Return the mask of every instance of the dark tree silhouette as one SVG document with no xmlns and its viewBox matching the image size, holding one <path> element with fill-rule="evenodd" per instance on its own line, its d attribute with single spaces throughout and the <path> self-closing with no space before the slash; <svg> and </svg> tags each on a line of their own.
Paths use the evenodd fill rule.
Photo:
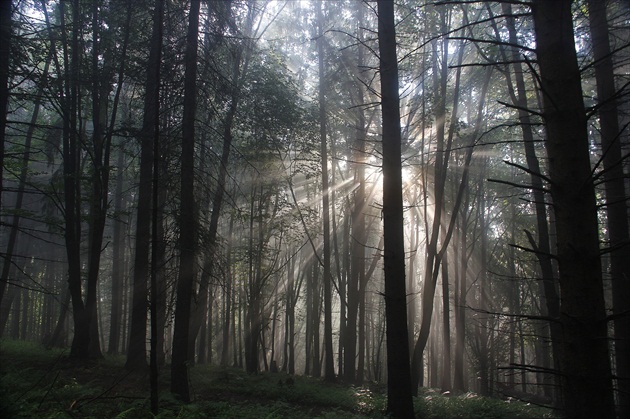
<svg viewBox="0 0 630 419">
<path fill-rule="evenodd" d="M 610 259 L 610 272 L 612 280 L 616 371 L 619 402 L 619 412 L 622 417 L 630 417 L 630 314 L 630 247 L 629 226 L 624 177 L 621 136 L 618 114 L 618 94 L 615 85 L 612 57 L 605 1 L 588 0 L 589 17 L 599 109 L 604 184 L 605 188 L 607 223 L 609 235 Z"/>
<path fill-rule="evenodd" d="M 2 203 L 2 196 L 5 153 L 5 136 L 7 121 L 7 115 L 9 96 L 9 69 L 11 48 L 12 32 L 12 1 L 2 1 L 0 4 L 0 206 Z M 0 302 L 4 294 L 7 282 L 4 279 L 0 284 Z"/>
<path fill-rule="evenodd" d="M 180 235 L 180 247 L 179 276 L 177 284 L 177 295 L 172 353 L 171 378 L 171 391 L 184 401 L 189 403 L 190 399 L 188 376 L 189 346 L 189 337 L 191 306 L 194 280 L 196 275 L 197 219 L 194 191 L 194 156 L 195 134 L 196 92 L 197 56 L 199 24 L 200 0 L 192 0 L 189 15 L 185 57 L 184 102 L 181 161 Z"/>
<path fill-rule="evenodd" d="M 544 106 L 543 115 L 547 136 L 546 140 L 553 207 L 556 221 L 557 253 L 561 296 L 560 315 L 562 334 L 560 345 L 560 364 L 563 381 L 563 399 L 565 415 L 576 418 L 611 418 L 615 416 L 611 372 L 608 353 L 607 329 L 598 234 L 597 210 L 590 158 L 586 114 L 582 97 L 581 76 L 577 61 L 572 25 L 571 0 L 546 1 L 537 0 L 532 3 L 537 48 L 536 52 L 540 69 L 540 80 Z"/>
<path fill-rule="evenodd" d="M 396 38 L 393 1 L 381 0 L 378 4 L 378 30 L 381 84 L 383 179 L 383 218 L 385 293 L 388 383 L 388 412 L 398 418 L 413 418 L 410 368 L 409 343 L 407 323 L 405 265 L 402 188 L 401 135 L 399 97 L 398 62 L 396 51 Z"/>
</svg>

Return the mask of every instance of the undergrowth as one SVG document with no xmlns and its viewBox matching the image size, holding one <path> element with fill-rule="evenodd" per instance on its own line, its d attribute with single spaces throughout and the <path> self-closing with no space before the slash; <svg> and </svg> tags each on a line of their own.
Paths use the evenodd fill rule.
<svg viewBox="0 0 630 419">
<path fill-rule="evenodd" d="M 131 373 L 124 369 L 124 358 L 119 356 L 78 364 L 68 359 L 68 351 L 56 349 L 48 350 L 37 344 L 19 341 L 0 340 L 0 418 L 102 418 L 133 419 L 154 418 L 149 408 L 149 372 Z M 169 391 L 169 371 L 164 367 L 160 377 L 160 411 L 158 418 L 383 418 L 387 400 L 382 386 L 362 387 L 325 383 L 320 379 L 276 373 L 249 375 L 238 369 L 203 365 L 191 368 L 190 378 L 193 401 L 188 404 L 180 403 Z M 438 419 L 459 418 L 553 418 L 550 410 L 520 403 L 480 397 L 470 393 L 459 396 L 448 396 L 432 390 L 425 390 L 423 394 L 413 400 L 416 418 Z"/>
</svg>

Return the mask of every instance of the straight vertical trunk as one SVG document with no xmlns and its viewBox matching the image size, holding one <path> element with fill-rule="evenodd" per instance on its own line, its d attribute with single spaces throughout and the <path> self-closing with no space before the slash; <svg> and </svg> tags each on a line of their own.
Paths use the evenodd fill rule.
<svg viewBox="0 0 630 419">
<path fill-rule="evenodd" d="M 467 221 L 466 217 L 461 217 L 460 226 L 459 260 L 454 261 L 459 265 L 458 274 L 456 280 L 456 287 L 454 295 L 455 327 L 454 377 L 453 386 L 454 389 L 462 392 L 466 390 L 466 385 L 464 375 L 465 331 L 466 300 L 467 280 L 466 282 L 467 263 L 468 259 L 467 254 Z M 468 208 L 468 193 L 467 191 L 463 208 Z"/>
<path fill-rule="evenodd" d="M 537 250 L 536 255 L 539 262 L 542 278 L 540 285 L 541 294 L 543 298 L 542 315 L 554 319 L 547 325 L 550 333 L 554 366 L 556 370 L 559 357 L 559 345 L 561 330 L 558 322 L 560 301 L 557 289 L 557 274 L 552 265 L 550 245 L 550 234 L 547 216 L 547 208 L 541 169 L 534 145 L 533 123 L 528 108 L 527 91 L 522 67 L 516 47 L 510 47 L 508 60 L 513 61 L 513 76 L 516 89 L 512 89 L 509 73 L 506 73 L 513 102 L 518 108 L 518 116 L 522 132 L 527 166 L 531 173 L 532 193 L 536 217 L 536 241 L 530 244 Z M 513 46 L 519 44 L 513 17 L 507 17 L 506 21 L 510 42 Z M 551 377 L 545 373 L 545 392 L 550 396 L 555 385 L 560 386 L 557 376 Z M 502 4 L 504 14 L 510 16 L 513 8 L 508 4 Z M 542 333 L 547 333 L 544 329 Z"/>
<path fill-rule="evenodd" d="M 232 253 L 233 233 L 234 217 L 230 217 L 226 254 L 227 276 L 225 286 L 223 289 L 224 310 L 223 314 L 224 320 L 222 328 L 222 344 L 220 365 L 224 367 L 228 365 L 229 358 L 230 338 L 230 332 L 232 313 L 233 286 L 232 263 Z"/>
<path fill-rule="evenodd" d="M 110 317 L 110 332 L 107 353 L 110 355 L 117 354 L 120 346 L 120 338 L 122 314 L 123 295 L 122 291 L 124 258 L 125 252 L 125 240 L 123 234 L 123 224 L 122 220 L 115 218 L 113 221 L 112 246 L 113 250 L 111 280 L 111 295 L 112 301 Z M 117 168 L 116 189 L 114 195 L 114 211 L 117 217 L 122 217 L 123 205 L 127 206 L 123 196 L 123 186 L 124 180 L 123 176 L 124 154 L 124 150 L 121 143 L 119 151 L 117 163 Z"/>
<path fill-rule="evenodd" d="M 568 417 L 583 418 L 591 417 L 610 418 L 615 417 L 607 338 L 607 326 L 600 258 L 596 200 L 591 168 L 586 114 L 582 97 L 580 71 L 578 67 L 574 41 L 570 0 L 547 1 L 536 0 L 532 3 L 543 104 L 543 115 L 547 136 L 546 145 L 549 162 L 549 173 L 557 236 L 557 255 L 561 295 L 560 318 L 562 333 L 560 366 L 563 377 L 564 412 Z"/>
<path fill-rule="evenodd" d="M 89 344 L 90 340 L 89 325 L 89 316 L 82 297 L 81 248 L 80 174 L 79 139 L 78 113 L 80 108 L 79 87 L 79 35 L 81 23 L 79 19 L 80 13 L 78 0 L 74 0 L 72 4 L 72 29 L 71 56 L 68 58 L 68 44 L 65 34 L 63 35 L 64 57 L 64 62 L 68 64 L 70 71 L 66 73 L 65 82 L 65 94 L 66 102 L 63 131 L 64 199 L 65 237 L 67 254 L 68 272 L 68 285 L 71 296 L 74 327 L 74 333 L 70 356 L 76 359 L 87 359 L 89 355 Z M 63 3 L 60 3 L 60 17 L 65 15 Z"/>
<path fill-rule="evenodd" d="M 161 306 L 165 298 L 161 284 L 160 265 L 157 264 L 163 261 L 163 246 L 159 245 L 162 236 L 159 234 L 162 227 L 160 200 L 160 165 L 164 163 L 160 157 L 160 123 L 159 119 L 160 101 L 159 82 L 151 96 L 154 105 L 149 110 L 153 112 L 152 119 L 153 154 L 152 183 L 151 233 L 152 243 L 151 249 L 150 290 L 151 294 L 150 305 L 151 318 L 150 323 L 151 327 L 150 336 L 150 395 L 151 411 L 153 415 L 157 416 L 159 412 L 159 366 L 163 353 L 164 326 L 163 315 L 165 308 Z M 161 70 L 162 40 L 163 0 L 157 0 L 155 7 L 155 18 L 154 25 L 156 34 L 152 42 L 153 53 L 157 55 L 157 66 L 147 69 L 154 74 L 150 77 L 160 81 Z"/>
<path fill-rule="evenodd" d="M 171 391 L 186 403 L 191 400 L 188 383 L 188 353 L 191 307 L 194 279 L 196 275 L 197 223 L 197 214 L 195 206 L 194 185 L 194 156 L 195 134 L 196 92 L 197 58 L 199 23 L 200 0 L 191 0 L 186 42 L 184 88 L 184 106 L 182 124 L 181 176 L 180 221 L 180 256 L 179 275 L 177 283 L 177 294 L 172 352 L 171 379 Z"/>
<path fill-rule="evenodd" d="M 448 252 L 445 252 L 442 264 L 442 283 L 443 329 L 442 341 L 443 343 L 442 351 L 443 359 L 443 365 L 441 386 L 442 390 L 447 391 L 451 389 L 451 341 L 450 336 L 451 332 L 450 323 L 450 304 L 449 279 Z"/>
<path fill-rule="evenodd" d="M 324 367 L 325 380 L 329 382 L 335 381 L 334 361 L 334 357 L 332 337 L 332 294 L 330 262 L 330 211 L 328 177 L 328 163 L 326 122 L 325 93 L 326 88 L 324 66 L 323 27 L 322 3 L 318 2 L 317 10 L 318 22 L 318 38 L 317 42 L 318 52 L 319 78 L 319 111 L 320 133 L 320 148 L 322 164 L 322 190 L 323 244 L 323 265 L 324 301 L 324 334 L 325 368 Z"/>
<path fill-rule="evenodd" d="M 2 206 L 2 198 L 5 146 L 5 135 L 7 123 L 7 116 L 9 96 L 9 67 L 11 51 L 12 31 L 12 1 L 2 1 L 0 4 L 0 206 Z M 7 282 L 3 281 L 0 285 L 0 301 L 2 301 Z"/>
<path fill-rule="evenodd" d="M 407 323 L 404 238 L 402 183 L 402 154 L 399 99 L 398 63 L 396 52 L 396 43 L 393 1 L 380 0 L 377 4 L 379 21 L 378 32 L 380 60 L 382 121 L 383 187 L 384 259 L 386 327 L 387 339 L 388 402 L 387 411 L 395 417 L 406 418 L 413 417 L 413 410 L 410 369 L 409 342 Z"/>
<path fill-rule="evenodd" d="M 490 292 L 490 287 L 488 279 L 487 264 L 488 257 L 487 252 L 488 236 L 485 197 L 485 189 L 482 182 L 479 187 L 478 202 L 478 221 L 480 233 L 480 261 L 479 284 L 478 288 L 479 292 L 479 309 L 481 312 L 478 318 L 479 370 L 478 374 L 480 394 L 484 396 L 490 396 L 490 377 L 489 336 L 489 321 L 487 312 L 489 311 L 488 302 L 488 295 Z"/>
<path fill-rule="evenodd" d="M 618 110 L 612 56 L 610 45 L 606 7 L 607 2 L 603 1 L 588 0 L 589 18 L 593 50 L 599 109 L 604 184 L 610 253 L 610 273 L 612 281 L 616 372 L 619 408 L 618 412 L 621 417 L 630 417 L 630 314 L 630 248 L 629 225 L 627 207 L 627 195 L 625 190 L 620 128 L 618 118 Z"/>
<path fill-rule="evenodd" d="M 154 9 L 150 51 L 147 66 L 147 76 L 145 88 L 143 123 L 140 141 L 140 172 L 138 190 L 136 229 L 135 233 L 136 241 L 133 270 L 133 281 L 132 300 L 126 366 L 129 370 L 146 368 L 147 364 L 146 355 L 148 284 L 150 272 L 149 255 L 151 243 L 151 219 L 148 215 L 151 211 L 154 154 L 153 147 L 155 123 L 158 117 L 157 104 L 159 100 L 159 72 L 154 71 L 159 67 L 161 46 L 160 33 L 161 11 L 158 0 Z"/>
</svg>

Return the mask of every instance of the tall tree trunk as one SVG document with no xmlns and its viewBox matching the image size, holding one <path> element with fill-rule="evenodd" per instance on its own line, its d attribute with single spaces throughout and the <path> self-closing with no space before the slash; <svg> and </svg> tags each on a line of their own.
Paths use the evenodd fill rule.
<svg viewBox="0 0 630 419">
<path fill-rule="evenodd" d="M 9 282 L 11 269 L 13 262 L 13 257 L 14 251 L 18 243 L 18 236 L 20 220 L 20 214 L 22 209 L 24 193 L 26 188 L 31 149 L 32 140 L 39 114 L 41 105 L 41 97 L 44 95 L 43 86 L 39 90 L 35 99 L 34 108 L 24 141 L 24 152 L 21 163 L 17 194 L 16 195 L 15 210 L 12 221 L 5 253 L 3 255 L 3 262 L 0 280 L 0 302 L 2 301 L 6 286 Z M 54 49 L 51 47 L 50 54 L 47 59 L 43 70 L 42 79 L 46 79 L 48 76 L 50 62 Z M 2 336 L 2 331 L 5 326 L 0 324 L 0 336 Z M 1 178 L 0 180 L 0 190 L 2 189 Z"/>
<path fill-rule="evenodd" d="M 205 270 L 210 272 L 213 268 L 213 261 L 217 251 L 217 239 L 218 227 L 226 186 L 230 153 L 232 148 L 234 120 L 241 100 L 241 93 L 242 79 L 247 72 L 251 52 L 250 39 L 243 45 L 237 46 L 233 58 L 231 78 L 231 97 L 230 103 L 223 126 L 223 142 L 216 188 L 212 202 L 212 209 L 207 236 L 208 248 L 211 255 Z M 248 2 L 248 9 L 245 27 L 242 32 L 251 36 L 253 26 L 255 11 L 252 4 Z M 202 287 L 209 287 L 208 281 L 209 277 L 205 277 L 201 284 Z M 210 49 L 206 44 L 205 54 L 209 56 Z M 197 334 L 197 324 L 193 329 L 193 337 Z M 221 17 L 223 25 L 227 21 L 228 17 Z M 208 6 L 210 12 L 214 6 L 211 2 Z"/>
<path fill-rule="evenodd" d="M 5 140 L 7 121 L 7 116 L 9 97 L 9 67 L 11 54 L 12 32 L 12 1 L 2 1 L 0 4 L 0 208 L 2 205 L 3 177 L 5 152 Z M 0 301 L 2 301 L 7 282 L 3 280 L 0 284 Z"/>
<path fill-rule="evenodd" d="M 258 321 L 257 321 L 260 308 L 259 304 L 260 296 L 258 291 L 255 286 L 258 273 L 258 256 L 262 250 L 256 251 L 254 245 L 254 229 L 256 194 L 258 183 L 255 179 L 252 179 L 252 190 L 250 198 L 249 228 L 248 247 L 248 264 L 247 293 L 247 305 L 245 313 L 245 354 L 246 370 L 248 374 L 253 374 L 258 373 L 259 369 L 258 344 L 259 334 Z"/>
<path fill-rule="evenodd" d="M 554 364 L 557 370 L 559 357 L 559 345 L 561 333 L 560 325 L 557 321 L 559 314 L 560 299 L 557 290 L 557 275 L 552 263 L 549 226 L 547 218 L 547 208 L 541 167 L 536 153 L 534 135 L 532 128 L 533 124 L 528 108 L 527 93 L 523 70 L 517 48 L 518 40 L 511 5 L 503 4 L 503 12 L 506 16 L 506 24 L 508 31 L 510 44 L 509 55 L 504 58 L 512 62 L 514 82 L 516 89 L 513 89 L 509 71 L 505 73 L 507 79 L 509 91 L 514 105 L 518 108 L 518 116 L 522 132 L 527 166 L 531 174 L 532 193 L 536 217 L 536 228 L 537 240 L 531 242 L 540 266 L 542 278 L 540 282 L 540 288 L 543 299 L 543 316 L 547 316 L 553 320 L 548 323 Z M 557 380 L 558 375 L 552 376 L 545 374 L 545 392 L 550 396 L 554 387 L 553 379 L 558 388 L 561 383 Z M 499 31 L 495 24 L 495 31 L 499 36 Z"/>
<path fill-rule="evenodd" d="M 121 219 L 124 205 L 126 210 L 126 201 L 123 197 L 124 172 L 123 167 L 125 163 L 123 146 L 121 142 L 118 153 L 116 187 L 114 194 L 114 209 L 115 217 L 113 221 L 112 246 L 113 249 L 111 279 L 111 297 L 112 299 L 110 317 L 110 331 L 107 354 L 111 355 L 119 353 L 123 298 L 123 269 L 125 254 L 125 239 L 123 235 L 123 222 Z"/>
<path fill-rule="evenodd" d="M 190 395 L 188 383 L 188 353 L 191 307 L 194 279 L 196 275 L 197 219 L 194 191 L 194 162 L 197 64 L 200 0 L 191 0 L 185 54 L 184 99 L 181 163 L 180 234 L 180 258 L 179 275 L 177 283 L 177 295 L 172 353 L 171 380 L 171 391 L 185 402 L 190 402 Z"/>
<path fill-rule="evenodd" d="M 92 72 L 92 120 L 93 124 L 92 143 L 92 189 L 90 199 L 89 230 L 88 243 L 88 263 L 86 305 L 90 327 L 90 356 L 95 357 L 102 357 L 100 345 L 99 327 L 97 309 L 97 287 L 99 276 L 103 239 L 109 201 L 109 168 L 111 144 L 111 135 L 106 135 L 107 127 L 107 100 L 112 88 L 108 71 L 111 50 L 103 50 L 105 33 L 101 31 L 101 20 L 99 2 L 95 1 L 92 4 L 92 58 L 91 62 Z M 116 108 L 123 80 L 125 56 L 122 56 L 120 75 L 118 82 L 119 86 L 116 96 L 112 118 L 112 124 L 110 128 L 114 127 Z M 126 49 L 126 42 L 123 48 L 123 55 Z"/>
<path fill-rule="evenodd" d="M 161 272 L 161 264 L 164 254 L 161 231 L 162 227 L 162 209 L 160 201 L 162 197 L 160 181 L 160 166 L 164 164 L 160 156 L 160 122 L 159 118 L 160 108 L 160 90 L 159 84 L 150 87 L 155 90 L 151 92 L 150 97 L 153 102 L 147 110 L 152 123 L 151 134 L 153 138 L 152 184 L 151 233 L 152 244 L 151 249 L 150 286 L 150 310 L 151 314 L 150 323 L 150 401 L 152 414 L 157 416 L 159 412 L 159 366 L 163 357 L 164 323 L 165 311 L 164 302 L 166 297 Z M 161 80 L 161 69 L 163 16 L 164 0 L 156 0 L 154 15 L 154 32 L 152 36 L 152 50 L 150 54 L 156 55 L 156 66 L 147 68 L 153 75 L 147 77 L 147 80 Z"/>
<path fill-rule="evenodd" d="M 458 100 L 460 92 L 459 85 L 461 72 L 459 64 L 457 69 L 450 129 L 448 138 L 445 143 L 446 109 L 446 97 L 449 49 L 449 39 L 444 37 L 442 47 L 441 68 L 439 62 L 437 39 L 431 41 L 432 50 L 433 86 L 438 98 L 435 105 L 436 141 L 436 148 L 434 170 L 433 197 L 434 203 L 433 218 L 430 233 L 428 229 L 428 211 L 424 213 L 427 238 L 426 251 L 425 271 L 423 285 L 421 308 L 422 315 L 419 334 L 414 346 L 412 360 L 412 390 L 415 395 L 419 385 L 423 385 L 423 352 L 426 346 L 430 330 L 433 310 L 434 298 L 441 261 L 440 254 L 444 252 L 449 240 L 444 240 L 442 250 L 439 250 L 439 243 L 441 224 L 444 220 L 444 197 L 451 146 L 457 119 Z M 446 31 L 447 13 L 440 8 L 440 24 L 442 31 Z M 463 60 L 464 46 L 459 47 L 458 64 Z M 453 215 L 457 214 L 457 210 L 453 210 Z M 425 210 L 427 197 L 425 195 Z M 456 217 L 452 217 L 452 223 Z"/>
<path fill-rule="evenodd" d="M 233 229 L 234 221 L 234 216 L 230 217 L 227 241 L 226 257 L 227 271 L 227 276 L 223 290 L 224 310 L 224 321 L 222 327 L 222 344 L 220 365 L 224 367 L 228 366 L 230 342 L 230 333 L 232 310 L 233 288 L 232 257 Z"/>
<path fill-rule="evenodd" d="M 332 323 L 332 281 L 330 265 L 330 211 L 328 177 L 328 165 L 326 116 L 325 97 L 326 85 L 324 67 L 323 22 L 322 3 L 318 1 L 317 10 L 318 38 L 317 42 L 319 74 L 319 114 L 320 136 L 320 149 L 322 165 L 322 206 L 323 228 L 323 272 L 324 294 L 324 336 L 325 366 L 324 370 L 325 380 L 329 382 L 335 381 Z"/>
<path fill-rule="evenodd" d="M 154 155 L 154 137 L 155 125 L 158 118 L 159 88 L 159 71 L 161 51 L 161 25 L 162 19 L 161 0 L 157 0 L 154 10 L 151 43 L 147 65 L 147 77 L 145 87 L 145 92 L 143 123 L 140 141 L 141 146 L 136 225 L 136 242 L 133 269 L 133 281 L 132 300 L 129 333 L 129 342 L 127 352 L 126 368 L 130 370 L 146 368 L 147 364 L 146 355 L 147 323 L 148 285 L 150 273 L 149 254 L 151 246 L 151 219 L 148 215 L 151 210 Z"/>
<path fill-rule="evenodd" d="M 616 377 L 619 407 L 618 412 L 621 417 L 630 417 L 630 314 L 630 244 L 627 204 L 627 195 L 625 191 L 620 129 L 612 58 L 605 1 L 588 0 L 589 19 L 593 50 L 599 109 L 604 184 L 606 200 L 606 208 L 610 253 L 610 273 L 612 281 L 614 325 L 614 343 L 616 367 Z"/>
<path fill-rule="evenodd" d="M 418 389 L 418 385 L 422 382 L 422 371 L 423 353 L 429 337 L 436 288 L 439 271 L 444 256 L 447 251 L 454 229 L 457 217 L 465 192 L 468 188 L 469 171 L 475 144 L 480 134 L 484 115 L 485 101 L 493 68 L 489 67 L 485 70 L 485 78 L 479 95 L 476 119 L 474 129 L 470 136 L 470 141 L 465 153 L 461 180 L 459 184 L 449 223 L 443 235 L 438 234 L 442 224 L 434 221 L 430 240 L 427 246 L 428 250 L 425 280 L 423 285 L 422 308 L 422 317 L 420 331 L 414 349 L 412 361 L 412 389 L 415 395 Z M 448 143 L 445 149 L 446 155 L 442 161 L 443 168 L 440 170 L 446 170 L 446 165 L 451 148 L 451 136 L 455 127 L 451 127 Z M 441 197 L 436 200 L 436 211 L 434 217 L 442 219 L 443 215 L 442 209 L 437 209 L 437 202 L 443 200 L 444 187 L 443 183 L 437 189 Z M 436 169 L 436 177 L 440 174 L 444 178 L 439 182 L 446 182 L 446 174 Z"/>
<path fill-rule="evenodd" d="M 564 413 L 570 417 L 615 417 L 607 338 L 607 324 L 604 299 L 598 233 L 597 210 L 590 158 L 586 115 L 582 97 L 580 71 L 578 67 L 574 41 L 570 0 L 547 1 L 536 0 L 532 3 L 543 104 L 543 116 L 547 134 L 546 145 L 549 162 L 549 173 L 557 236 L 557 255 L 561 293 L 560 320 L 563 330 L 560 364 L 564 384 L 563 389 Z"/>
<path fill-rule="evenodd" d="M 478 211 L 477 215 L 478 217 L 480 250 L 479 275 L 478 288 L 479 294 L 478 298 L 480 311 L 477 323 L 478 345 L 478 355 L 479 369 L 478 373 L 479 391 L 481 395 L 488 397 L 491 393 L 490 384 L 490 376 L 489 335 L 490 335 L 488 313 L 489 309 L 488 304 L 488 295 L 491 291 L 488 279 L 487 265 L 488 257 L 487 251 L 488 237 L 488 233 L 485 196 L 485 189 L 482 180 L 479 186 L 478 201 L 477 207 Z M 483 180 L 483 171 L 481 177 Z"/>
<path fill-rule="evenodd" d="M 459 265 L 454 295 L 455 327 L 454 375 L 453 388 L 462 392 L 466 390 L 464 367 L 465 341 L 466 307 L 467 279 L 468 254 L 467 245 L 468 218 L 462 215 L 460 218 L 459 236 L 460 242 L 457 247 L 459 250 L 459 259 L 454 262 Z M 469 198 L 469 191 L 467 190 L 465 196 L 462 211 L 468 208 Z"/>
<path fill-rule="evenodd" d="M 80 166 L 78 112 L 80 108 L 79 86 L 79 35 L 81 23 L 80 19 L 79 0 L 74 0 L 72 4 L 72 36 L 70 56 L 68 58 L 68 43 L 65 31 L 62 35 L 64 61 L 69 69 L 65 76 L 65 92 L 66 106 L 64 106 L 63 147 L 64 187 L 64 204 L 65 238 L 68 268 L 68 285 L 71 296 L 74 327 L 74 332 L 70 356 L 76 359 L 87 359 L 89 355 L 89 345 L 90 339 L 89 316 L 82 295 L 81 250 Z M 64 3 L 59 3 L 61 24 L 64 25 L 65 8 Z"/>
<path fill-rule="evenodd" d="M 380 62 L 382 122 L 383 186 L 384 260 L 386 327 L 387 338 L 388 402 L 387 411 L 395 417 L 406 418 L 413 417 L 408 330 L 407 325 L 405 267 L 403 211 L 402 182 L 402 156 L 399 97 L 398 63 L 396 51 L 396 40 L 393 1 L 380 0 L 377 4 L 379 21 L 378 30 Z"/>
<path fill-rule="evenodd" d="M 451 333 L 450 322 L 450 303 L 449 280 L 448 252 L 445 252 L 442 264 L 442 306 L 443 310 L 442 317 L 443 322 L 442 339 L 443 345 L 442 349 L 443 361 L 443 366 L 441 384 L 442 390 L 447 391 L 451 389 L 451 342 L 450 337 Z"/>
<path fill-rule="evenodd" d="M 360 291 L 365 280 L 365 248 L 367 240 L 365 213 L 365 197 L 366 193 L 365 180 L 366 146 L 366 121 L 364 105 L 364 88 L 361 74 L 364 64 L 364 48 L 362 44 L 364 37 L 362 28 L 365 20 L 363 4 L 357 2 L 359 39 L 355 77 L 359 80 L 356 84 L 357 92 L 357 99 L 355 135 L 353 157 L 355 163 L 354 172 L 354 181 L 357 187 L 354 193 L 352 205 L 352 224 L 351 229 L 352 233 L 350 246 L 352 250 L 350 272 L 348 280 L 347 303 L 347 321 L 345 333 L 344 352 L 344 380 L 349 383 L 357 382 L 363 378 L 363 374 L 355 368 L 357 355 L 357 325 L 360 303 L 362 298 Z M 361 370 L 365 365 L 360 365 Z"/>
</svg>

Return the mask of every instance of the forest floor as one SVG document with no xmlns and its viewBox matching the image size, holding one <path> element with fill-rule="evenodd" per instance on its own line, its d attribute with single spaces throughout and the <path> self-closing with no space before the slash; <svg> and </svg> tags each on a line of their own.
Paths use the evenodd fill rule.
<svg viewBox="0 0 630 419">
<path fill-rule="evenodd" d="M 68 352 L 63 350 L 48 350 L 37 344 L 0 339 L 0 418 L 153 418 L 149 408 L 149 373 L 130 373 L 124 369 L 124 358 L 107 356 L 103 359 L 78 365 L 67 358 Z M 263 373 L 249 377 L 242 370 L 201 365 L 192 367 L 190 377 L 193 402 L 188 404 L 179 403 L 168 390 L 169 374 L 165 367 L 160 376 L 160 418 L 382 418 L 386 403 L 383 386 L 370 386 L 358 387 L 339 384 L 327 384 L 318 379 L 300 376 L 289 376 L 282 373 Z M 549 409 L 532 406 L 519 402 L 480 397 L 470 393 L 457 396 L 447 396 L 433 390 L 427 390 L 413 401 L 417 418 L 554 418 Z"/>
</svg>

